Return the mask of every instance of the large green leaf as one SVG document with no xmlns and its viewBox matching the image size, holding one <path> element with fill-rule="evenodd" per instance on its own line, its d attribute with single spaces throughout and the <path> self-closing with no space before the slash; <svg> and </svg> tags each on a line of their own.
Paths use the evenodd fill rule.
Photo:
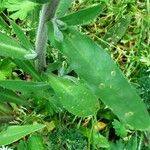
<svg viewBox="0 0 150 150">
<path fill-rule="evenodd" d="M 50 74 L 49 77 L 49 82 L 52 87 L 60 100 L 60 101 L 65 109 L 69 111 L 71 113 L 78 116 L 83 117 L 84 117 L 96 114 L 97 111 L 99 107 L 99 103 L 96 96 L 86 87 L 87 86 L 81 83 L 75 83 L 69 80 L 54 76 L 55 75 Z"/>
<path fill-rule="evenodd" d="M 24 92 L 28 91 L 30 92 L 34 91 L 32 92 L 37 92 L 39 89 L 39 91 L 49 89 L 50 87 L 48 83 L 44 82 L 30 82 L 19 80 L 1 80 L 0 82 L 0 86 L 4 88 L 10 89 L 11 90 Z"/>
<path fill-rule="evenodd" d="M 7 128 L 8 129 L 1 132 L 0 133 L 0 146 L 7 145 L 17 141 L 22 138 L 36 131 L 43 129 L 45 126 L 46 125 L 38 124 L 34 124 L 32 125 L 15 126 L 10 126 Z"/>
<path fill-rule="evenodd" d="M 77 25 L 86 24 L 88 23 L 97 17 L 103 9 L 103 5 L 95 5 L 95 6 L 81 10 L 77 12 L 70 14 L 59 19 L 64 22 L 68 25 Z"/>
<path fill-rule="evenodd" d="M 4 56 L 9 57 L 20 59 L 25 59 L 25 56 L 29 54 L 30 54 L 25 48 L 20 45 L 13 39 L 2 33 L 0 33 L 0 56 Z"/>
<path fill-rule="evenodd" d="M 27 102 L 25 99 L 20 96 L 17 95 L 17 94 L 10 90 L 6 89 L 0 87 L 0 101 L 5 102 L 10 102 L 18 104 L 26 104 Z"/>
<path fill-rule="evenodd" d="M 105 50 L 103 49 L 86 36 L 81 34 L 77 31 L 72 29 L 68 29 L 64 34 L 65 38 L 63 43 L 56 44 L 61 51 L 67 56 L 70 61 L 71 67 L 75 70 L 79 77 L 85 80 L 91 89 L 105 104 L 107 106 L 119 117 L 121 121 L 122 121 L 131 128 L 142 130 L 148 129 L 150 126 L 150 118 L 147 111 L 145 106 L 138 95 L 133 87 L 129 84 L 127 80 L 114 62 Z M 48 34 L 51 35 L 50 39 L 54 44 L 54 37 L 52 38 L 53 31 L 48 30 L 52 33 Z"/>
</svg>

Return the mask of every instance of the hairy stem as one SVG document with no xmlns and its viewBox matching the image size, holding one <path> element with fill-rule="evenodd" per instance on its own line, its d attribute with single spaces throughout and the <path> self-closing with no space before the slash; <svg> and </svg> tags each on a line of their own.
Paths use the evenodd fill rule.
<svg viewBox="0 0 150 150">
<path fill-rule="evenodd" d="M 37 70 L 41 73 L 44 69 L 46 66 L 46 52 L 47 36 L 47 27 L 46 23 L 54 17 L 56 10 L 60 0 L 51 0 L 50 2 L 43 5 L 40 15 L 38 27 L 37 32 L 36 40 L 35 44 L 35 48 L 37 55 L 36 66 Z"/>
</svg>

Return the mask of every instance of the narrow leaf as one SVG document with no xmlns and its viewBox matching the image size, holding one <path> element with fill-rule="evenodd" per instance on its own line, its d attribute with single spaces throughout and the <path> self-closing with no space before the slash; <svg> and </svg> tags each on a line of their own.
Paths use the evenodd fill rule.
<svg viewBox="0 0 150 150">
<path fill-rule="evenodd" d="M 44 82 L 30 82 L 19 80 L 1 80 L 0 82 L 0 86 L 4 88 L 11 89 L 9 90 L 24 92 L 28 91 L 30 92 L 34 91 L 32 92 L 37 92 L 37 90 L 45 90 L 50 88 L 48 87 L 50 87 L 48 83 Z"/>
<path fill-rule="evenodd" d="M 24 56 L 29 53 L 27 50 L 20 45 L 13 39 L 2 33 L 0 33 L 0 56 L 4 56 L 14 58 L 21 59 L 25 59 L 25 58 Z"/>
<path fill-rule="evenodd" d="M 25 99 L 20 96 L 19 96 L 14 92 L 10 90 L 6 89 L 4 89 L 0 87 L 0 101 L 5 102 L 10 102 L 18 104 L 26 104 L 27 102 Z"/>
<path fill-rule="evenodd" d="M 96 114 L 97 111 L 99 107 L 99 103 L 96 96 L 83 84 L 81 83 L 75 83 L 69 80 L 57 77 L 51 74 L 49 76 L 49 82 L 52 87 L 60 100 L 60 101 L 65 109 L 69 111 L 71 113 L 78 116 L 83 117 L 84 117 Z"/>
<path fill-rule="evenodd" d="M 97 5 L 95 6 L 81 10 L 77 12 L 70 14 L 59 19 L 64 22 L 68 25 L 74 26 L 75 25 L 87 24 L 88 23 L 92 21 L 98 16 L 103 9 L 103 5 Z"/>
<path fill-rule="evenodd" d="M 22 138 L 36 131 L 43 129 L 45 126 L 46 125 L 38 124 L 33 124 L 35 125 L 31 125 L 17 126 L 9 126 L 7 129 L 7 130 L 1 132 L 0 135 L 0 146 L 7 145 L 17 141 Z"/>
<path fill-rule="evenodd" d="M 33 50 L 34 49 L 28 38 L 27 38 L 22 30 L 15 22 L 11 21 L 11 22 L 13 29 L 15 32 L 18 38 L 24 47 L 29 51 Z"/>
</svg>

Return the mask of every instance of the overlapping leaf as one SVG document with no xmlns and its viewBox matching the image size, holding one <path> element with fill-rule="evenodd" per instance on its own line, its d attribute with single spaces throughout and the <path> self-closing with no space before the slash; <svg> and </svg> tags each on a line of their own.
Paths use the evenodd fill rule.
<svg viewBox="0 0 150 150">
<path fill-rule="evenodd" d="M 75 83 L 69 80 L 54 76 L 55 75 L 50 74 L 49 77 L 49 82 L 52 87 L 60 100 L 64 108 L 73 114 L 82 117 L 87 117 L 85 116 L 95 115 L 99 107 L 99 103 L 96 96 L 90 91 L 87 86 L 81 83 Z"/>
<path fill-rule="evenodd" d="M 52 43 L 55 43 L 56 47 L 60 49 L 68 58 L 70 61 L 71 67 L 75 70 L 79 77 L 85 80 L 91 89 L 105 104 L 107 106 L 127 125 L 131 128 L 143 130 L 150 128 L 150 118 L 147 111 L 145 106 L 142 102 L 140 98 L 135 91 L 130 85 L 121 72 L 117 66 L 113 61 L 106 51 L 93 42 L 91 39 L 86 36 L 81 34 L 75 30 L 69 29 L 64 32 L 65 37 L 63 43 L 58 43 L 52 39 L 53 30 L 51 33 L 51 39 Z"/>
<path fill-rule="evenodd" d="M 14 92 L 10 90 L 2 88 L 1 86 L 0 88 L 0 101 L 3 102 L 10 102 L 18 104 L 26 104 L 27 103 L 25 99 L 23 97 L 19 96 Z"/>
<path fill-rule="evenodd" d="M 32 63 L 28 60 L 13 60 L 16 65 L 22 69 L 23 69 L 23 71 L 31 75 L 33 79 L 38 81 L 42 81 L 42 79 L 40 75 L 37 71 Z"/>
<path fill-rule="evenodd" d="M 0 82 L 0 86 L 4 88 L 5 88 L 15 91 L 27 92 L 25 91 L 33 92 L 31 91 L 37 92 L 37 90 L 42 91 L 40 90 L 45 90 L 49 88 L 49 84 L 45 82 L 30 82 L 19 80 L 1 80 Z"/>
</svg>

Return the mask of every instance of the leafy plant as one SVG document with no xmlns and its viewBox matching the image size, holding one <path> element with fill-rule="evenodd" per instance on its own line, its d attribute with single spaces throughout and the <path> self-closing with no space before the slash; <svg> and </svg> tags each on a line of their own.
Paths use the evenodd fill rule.
<svg viewBox="0 0 150 150">
<path fill-rule="evenodd" d="M 56 132 L 50 134 L 49 137 L 50 145 L 48 146 L 50 146 L 52 150 L 59 149 L 69 149 L 76 150 L 76 149 L 80 150 L 87 149 L 87 143 L 85 138 L 80 131 L 81 130 L 73 129 L 71 130 L 65 129 L 57 131 L 54 131 Z"/>
<path fill-rule="evenodd" d="M 108 53 L 105 48 L 117 44 L 124 36 L 133 18 L 132 13 L 127 13 L 128 7 L 134 3 L 125 2 L 126 5 L 116 2 L 117 7 L 113 5 L 111 18 L 115 13 L 117 20 L 113 26 L 109 26 L 108 32 L 104 33 L 101 42 L 101 46 L 91 39 L 88 35 L 81 33 L 84 29 L 79 27 L 82 25 L 86 28 L 88 23 L 90 23 L 98 17 L 105 16 L 106 8 L 109 1 L 105 1 L 95 5 L 74 11 L 70 10 L 71 4 L 76 5 L 76 1 L 70 0 L 46 0 L 42 1 L 38 0 L 8 0 L 3 3 L 2 10 L 1 25 L 4 29 L 5 33 L 0 32 L 0 94 L 1 98 L 0 107 L 10 107 L 14 110 L 12 114 L 11 111 L 3 111 L 14 116 L 16 122 L 22 125 L 9 125 L 8 128 L 0 133 L 0 145 L 6 145 L 11 144 L 30 134 L 29 140 L 23 139 L 16 147 L 20 149 L 28 148 L 32 150 L 37 146 L 37 149 L 46 149 L 46 145 L 51 145 L 55 149 L 83 149 L 88 147 L 90 150 L 90 145 L 95 148 L 103 148 L 118 149 L 131 148 L 131 144 L 126 144 L 121 140 L 115 144 L 110 145 L 107 139 L 109 133 L 105 133 L 106 137 L 93 129 L 94 123 L 92 120 L 94 116 L 95 120 L 100 114 L 101 110 L 108 110 L 114 113 L 112 119 L 114 120 L 112 124 L 117 136 L 123 138 L 128 136 L 126 129 L 145 131 L 150 129 L 150 119 L 149 114 L 139 95 L 131 85 L 128 80 Z M 57 129 L 62 127 L 61 120 L 65 122 L 68 118 L 73 120 L 71 122 L 77 121 L 78 130 L 65 130 L 61 131 Z M 39 15 L 39 19 L 33 24 L 29 20 L 28 25 L 24 22 L 28 15 L 37 8 L 41 8 Z M 13 71 L 23 71 L 24 78 L 14 77 Z M 48 125 L 50 121 L 54 122 L 53 129 L 53 134 L 49 134 Z M 32 133 L 44 128 L 47 124 L 46 132 L 41 133 L 41 135 L 33 134 Z M 33 28 L 28 30 L 22 30 L 23 26 L 33 25 Z M 50 139 L 49 143 L 42 140 L 48 135 Z M 136 140 L 133 140 L 134 148 L 137 148 Z M 82 2 L 88 4 L 95 3 L 95 1 Z M 71 123 L 66 125 L 75 128 Z M 36 37 L 31 34 L 36 31 Z M 112 121 L 105 118 L 108 123 Z M 55 55 L 56 59 L 50 55 Z M 32 40 L 28 37 L 33 36 Z M 22 81 L 25 77 L 26 81 Z M 36 141 L 39 145 L 35 145 Z M 6 31 L 9 27 L 9 32 Z M 39 124 L 32 124 L 36 122 Z"/>
</svg>

